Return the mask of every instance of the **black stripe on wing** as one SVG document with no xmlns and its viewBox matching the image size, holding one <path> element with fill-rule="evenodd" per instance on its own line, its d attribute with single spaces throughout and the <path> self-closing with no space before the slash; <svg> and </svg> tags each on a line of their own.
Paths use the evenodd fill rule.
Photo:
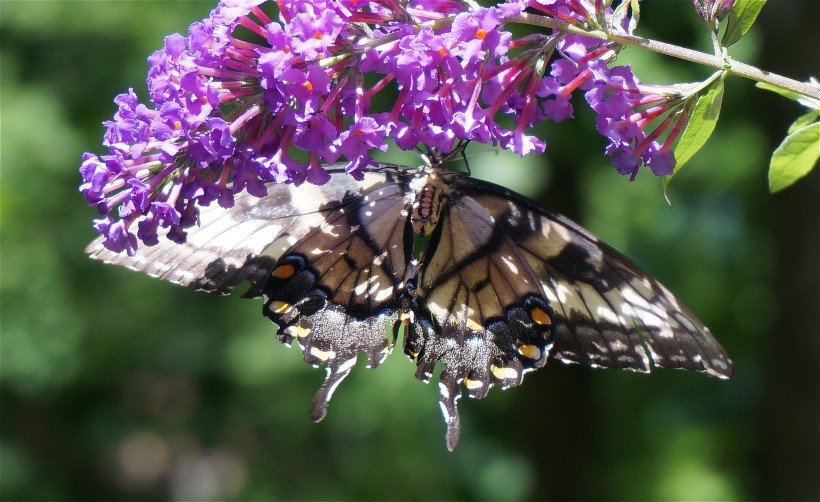
<svg viewBox="0 0 820 502">
<path fill-rule="evenodd" d="M 513 236 L 507 232 L 508 211 L 506 201 L 496 198 L 495 204 L 483 204 L 475 198 L 458 192 L 448 191 L 447 180 L 439 190 L 445 193 L 440 219 L 424 250 L 416 297 L 418 306 L 416 320 L 406 329 L 405 352 L 417 360 L 417 378 L 428 381 L 439 362 L 445 366 L 439 378 L 440 404 L 447 426 L 447 447 L 452 450 L 458 440 L 460 426 L 457 405 L 462 386 L 470 397 L 483 399 L 494 384 L 506 388 L 522 383 L 524 373 L 545 365 L 552 343 L 551 310 L 541 290 L 539 277 L 531 270 L 519 252 Z"/>
<path fill-rule="evenodd" d="M 327 377 L 314 399 L 312 413 L 314 420 L 321 420 L 325 415 L 328 403 L 335 389 L 353 368 L 359 353 L 367 353 L 370 368 L 379 365 L 389 353 L 391 346 L 387 338 L 386 324 L 395 324 L 403 290 L 405 274 L 412 257 L 412 234 L 409 221 L 409 212 L 412 199 L 408 200 L 409 181 L 413 176 L 394 176 L 401 173 L 385 170 L 383 180 L 362 191 L 347 193 L 341 206 L 325 215 L 322 224 L 311 229 L 292 245 L 273 267 L 263 291 L 265 300 L 263 313 L 279 326 L 277 337 L 287 345 L 295 341 L 302 347 L 304 360 L 315 367 L 326 363 Z"/>
<path fill-rule="evenodd" d="M 200 209 L 199 226 L 189 229 L 186 243 L 178 244 L 161 235 L 158 245 L 140 247 L 135 256 L 112 252 L 103 247 L 101 237 L 92 242 L 85 250 L 92 258 L 146 273 L 152 276 L 189 287 L 211 292 L 228 293 L 240 282 L 247 279 L 252 282 L 252 292 L 259 292 L 274 262 L 290 245 L 307 232 L 323 223 L 325 213 L 338 210 L 347 194 L 358 192 L 364 184 L 384 180 L 387 175 L 375 171 L 362 182 L 356 181 L 342 169 L 330 168 L 331 180 L 320 187 L 306 184 L 299 187 L 283 184 L 267 184 L 268 195 L 260 199 L 245 193 L 237 194 L 235 205 L 227 209 L 214 204 Z"/>
<path fill-rule="evenodd" d="M 731 361 L 707 328 L 663 286 L 622 255 L 597 239 L 569 219 L 546 211 L 530 200 L 496 185 L 472 178 L 454 177 L 454 183 L 464 193 L 478 198 L 499 197 L 508 201 L 517 214 L 508 217 L 509 229 L 521 251 L 531 257 L 527 260 L 542 280 L 543 290 L 550 303 L 556 318 L 552 356 L 565 362 L 574 362 L 592 366 L 649 371 L 652 366 L 695 370 L 726 379 L 733 374 Z"/>
</svg>

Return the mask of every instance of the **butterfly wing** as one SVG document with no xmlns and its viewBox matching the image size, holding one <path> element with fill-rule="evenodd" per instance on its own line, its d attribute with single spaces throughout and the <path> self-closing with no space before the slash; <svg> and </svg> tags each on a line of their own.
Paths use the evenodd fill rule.
<svg viewBox="0 0 820 502">
<path fill-rule="evenodd" d="M 259 199 L 245 192 L 235 195 L 235 205 L 227 209 L 214 204 L 200 209 L 199 226 L 188 230 L 186 243 L 179 244 L 161 236 L 157 245 L 140 247 L 135 256 L 110 251 L 103 246 L 103 237 L 97 238 L 85 249 L 91 258 L 143 272 L 155 277 L 185 286 L 210 292 L 229 293 L 243 280 L 250 280 L 255 289 L 261 288 L 276 259 L 291 245 L 312 229 L 322 225 L 327 214 L 332 213 L 342 205 L 347 194 L 354 193 L 378 183 L 384 183 L 384 174 L 370 173 L 364 181 L 358 182 L 341 170 L 330 167 L 331 181 L 320 187 L 307 184 L 297 187 L 286 184 L 268 184 L 268 196 Z"/>
<path fill-rule="evenodd" d="M 251 281 L 248 297 L 264 296 L 263 312 L 279 326 L 277 337 L 288 346 L 294 340 L 302 346 L 304 360 L 316 366 L 327 362 L 328 377 L 314 400 L 313 417 L 318 420 L 322 418 L 333 390 L 351 370 L 359 352 L 367 352 L 370 366 L 379 365 L 389 352 L 385 324 L 395 319 L 407 264 L 412 259 L 412 235 L 408 236 L 407 209 L 412 202 L 406 191 L 412 176 L 391 167 L 368 171 L 362 181 L 357 181 L 343 171 L 330 168 L 330 182 L 322 186 L 269 184 L 267 196 L 261 199 L 245 194 L 239 195 L 233 208 L 207 207 L 201 210 L 199 227 L 189 230 L 187 242 L 178 245 L 163 238 L 157 246 L 140 248 L 135 256 L 114 253 L 103 247 L 101 238 L 91 243 L 87 249 L 92 258 L 134 269 L 178 284 L 208 291 L 228 293 L 243 280 Z"/>
<path fill-rule="evenodd" d="M 458 441 L 459 427 L 456 405 L 462 383 L 471 397 L 483 398 L 492 385 L 511 386 L 520 384 L 524 371 L 544 366 L 552 341 L 549 323 L 549 306 L 542 292 L 538 277 L 526 266 L 511 235 L 504 231 L 502 219 L 504 207 L 492 207 L 458 190 L 449 190 L 445 183 L 441 188 L 443 209 L 438 223 L 423 253 L 416 293 L 418 305 L 416 319 L 405 340 L 405 352 L 416 356 L 418 366 L 417 377 L 427 382 L 438 362 L 444 363 L 439 383 L 441 407 L 447 423 L 447 447 L 452 450 Z"/>
<path fill-rule="evenodd" d="M 386 170 L 382 174 L 382 181 L 357 192 L 348 193 L 339 208 L 326 215 L 322 224 L 313 228 L 289 247 L 272 270 L 263 291 L 265 302 L 263 312 L 280 327 L 277 337 L 287 345 L 295 339 L 302 347 L 304 360 L 315 366 L 325 363 L 329 374 L 315 398 L 311 414 L 315 420 L 321 420 L 334 390 L 352 369 L 360 352 L 367 353 L 369 368 L 379 365 L 388 354 L 391 346 L 387 338 L 387 324 L 395 323 L 404 287 L 404 280 L 413 252 L 413 240 L 408 218 L 412 197 L 408 195 L 412 175 Z"/>
<path fill-rule="evenodd" d="M 384 327 L 405 325 L 404 351 L 418 362 L 417 377 L 429 381 L 438 362 L 445 364 L 440 379 L 440 402 L 447 424 L 447 447 L 453 450 L 460 434 L 456 404 L 463 385 L 471 397 L 482 398 L 493 384 L 507 387 L 521 384 L 524 372 L 544 366 L 549 356 L 567 362 L 647 372 L 654 366 L 689 369 L 720 377 L 732 376 L 731 362 L 706 327 L 662 286 L 629 261 L 573 223 L 504 188 L 459 174 L 428 168 L 422 174 L 389 167 L 367 171 L 361 182 L 332 167 L 330 181 L 322 186 L 269 185 L 269 195 L 262 199 L 240 194 L 234 208 L 202 208 L 199 228 L 190 230 L 187 242 L 181 245 L 163 239 L 156 247 L 142 247 L 134 257 L 109 252 L 98 238 L 87 249 L 92 257 L 197 289 L 228 294 L 243 279 L 252 283 L 247 295 L 264 297 L 263 313 L 278 325 L 277 337 L 286 344 L 297 341 L 308 364 L 326 366 L 328 376 L 313 401 L 312 416 L 321 420 L 333 391 L 354 367 L 358 353 L 366 353 L 370 367 L 380 364 L 392 348 Z M 434 219 L 414 227 L 411 214 L 441 212 Z M 414 260 L 415 239 L 428 238 L 419 263 Z"/>
<path fill-rule="evenodd" d="M 662 286 L 630 261 L 566 218 L 547 212 L 532 201 L 498 186 L 457 173 L 444 175 L 447 195 L 438 227 L 425 250 L 418 287 L 419 316 L 409 339 L 411 353 L 418 352 L 419 378 L 429 378 L 437 361 L 446 364 L 440 380 L 441 404 L 448 426 L 447 444 L 451 449 L 459 437 L 456 404 L 462 383 L 471 397 L 482 398 L 491 385 L 511 386 L 520 384 L 524 372 L 544 365 L 548 354 L 562 361 L 647 372 L 654 366 L 689 369 L 724 378 L 732 375 L 731 361 L 706 327 Z"/>
<path fill-rule="evenodd" d="M 556 311 L 555 345 L 552 357 L 568 363 L 578 363 L 591 366 L 649 372 L 652 367 L 674 368 L 704 372 L 713 377 L 726 378 L 733 376 L 733 368 L 730 359 L 705 325 L 661 284 L 643 271 L 632 262 L 569 220 L 559 215 L 545 214 L 544 219 L 552 224 L 555 240 L 564 239 L 563 245 L 557 253 L 545 253 L 542 242 L 549 232 L 536 235 L 520 244 L 523 250 L 531 254 L 533 266 L 543 265 L 548 278 L 544 290 Z"/>
</svg>

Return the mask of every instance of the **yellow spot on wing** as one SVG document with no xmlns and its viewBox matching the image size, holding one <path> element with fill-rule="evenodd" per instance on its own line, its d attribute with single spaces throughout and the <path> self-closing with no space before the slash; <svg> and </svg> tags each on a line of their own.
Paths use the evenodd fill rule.
<svg viewBox="0 0 820 502">
<path fill-rule="evenodd" d="M 511 379 L 516 379 L 518 376 L 518 372 L 514 368 L 504 367 L 500 367 L 494 364 L 491 367 L 491 371 L 495 377 L 500 380 Z"/>
<path fill-rule="evenodd" d="M 474 380 L 467 378 L 465 378 L 463 382 L 466 388 L 469 390 L 477 389 L 483 387 L 483 382 L 479 380 Z"/>
<path fill-rule="evenodd" d="M 310 347 L 310 354 L 314 356 L 323 361 L 328 361 L 326 360 L 332 359 L 336 357 L 336 353 L 333 351 L 323 351 L 315 347 Z"/>
<path fill-rule="evenodd" d="M 290 303 L 282 301 L 274 301 L 271 305 L 271 309 L 274 313 L 279 314 L 283 314 L 289 311 L 293 307 Z"/>
<path fill-rule="evenodd" d="M 540 359 L 541 355 L 541 351 L 537 346 L 528 344 L 522 344 L 517 349 L 520 354 L 525 357 L 529 359 L 536 360 Z"/>
<path fill-rule="evenodd" d="M 467 328 L 473 331 L 479 332 L 484 330 L 483 326 L 474 320 L 472 319 L 468 319 L 467 322 Z"/>
<path fill-rule="evenodd" d="M 289 326 L 285 331 L 286 333 L 299 339 L 304 339 L 313 331 L 309 328 L 305 328 L 300 326 Z"/>
</svg>

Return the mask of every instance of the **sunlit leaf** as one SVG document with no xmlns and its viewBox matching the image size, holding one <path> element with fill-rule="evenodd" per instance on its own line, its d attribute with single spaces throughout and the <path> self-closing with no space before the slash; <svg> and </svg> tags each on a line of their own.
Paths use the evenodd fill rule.
<svg viewBox="0 0 820 502">
<path fill-rule="evenodd" d="M 756 87 L 780 94 L 782 96 L 795 101 L 810 109 L 816 110 L 820 110 L 820 100 L 803 95 L 794 91 L 762 82 L 757 82 Z M 818 85 L 812 78 L 809 84 L 816 86 Z"/>
<path fill-rule="evenodd" d="M 728 47 L 732 45 L 742 38 L 749 30 L 754 23 L 764 5 L 767 0 L 736 0 L 729 14 L 726 30 L 724 34 L 721 42 L 724 47 Z"/>
<path fill-rule="evenodd" d="M 818 121 L 820 118 L 820 110 L 811 110 L 798 118 L 789 128 L 787 133 L 792 134 L 798 130 Z"/>
<path fill-rule="evenodd" d="M 789 99 L 796 100 L 801 96 L 800 94 L 791 90 L 783 88 L 763 82 L 757 82 L 756 87 L 776 93 L 780 95 Z"/>
<path fill-rule="evenodd" d="M 769 189 L 773 194 L 791 185 L 811 171 L 820 156 L 820 122 L 814 122 L 788 135 L 774 153 L 770 164 L 769 177 Z"/>
<path fill-rule="evenodd" d="M 673 175 L 679 171 L 701 148 L 706 142 L 714 130 L 719 117 L 724 88 L 723 80 L 717 80 L 706 93 L 698 98 L 688 123 L 675 150 L 676 166 Z"/>
<path fill-rule="evenodd" d="M 616 8 L 613 14 L 613 18 L 615 22 L 615 25 L 620 25 L 630 12 L 628 29 L 630 33 L 636 29 L 640 16 L 640 6 L 637 0 L 623 0 Z"/>
</svg>

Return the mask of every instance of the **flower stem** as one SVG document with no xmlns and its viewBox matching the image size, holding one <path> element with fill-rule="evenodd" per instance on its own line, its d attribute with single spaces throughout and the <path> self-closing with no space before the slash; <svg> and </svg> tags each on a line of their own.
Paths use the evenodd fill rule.
<svg viewBox="0 0 820 502">
<path fill-rule="evenodd" d="M 658 41 L 623 33 L 608 33 L 598 30 L 589 31 L 545 16 L 523 13 L 508 20 L 514 22 L 559 30 L 564 32 L 617 42 L 627 46 L 638 46 L 659 53 L 724 71 L 728 74 L 766 83 L 816 99 L 820 99 L 820 90 L 812 85 L 794 80 L 732 59 L 728 57 L 721 57 Z"/>
</svg>

